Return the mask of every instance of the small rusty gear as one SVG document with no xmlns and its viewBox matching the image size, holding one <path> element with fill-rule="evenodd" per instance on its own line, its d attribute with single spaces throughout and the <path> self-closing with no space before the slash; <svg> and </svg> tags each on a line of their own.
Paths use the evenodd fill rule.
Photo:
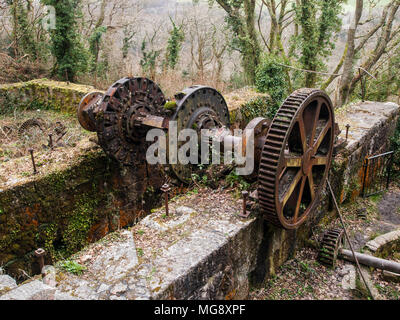
<svg viewBox="0 0 400 320">
<path fill-rule="evenodd" d="M 323 264 L 329 267 L 335 267 L 337 263 L 337 259 L 339 251 L 339 249 L 343 247 L 345 243 L 344 233 L 344 229 L 330 229 L 324 233 L 318 257 L 318 260 Z"/>
<path fill-rule="evenodd" d="M 22 135 L 30 129 L 33 128 L 37 128 L 41 131 L 44 132 L 45 128 L 45 122 L 43 119 L 39 118 L 33 118 L 27 120 L 20 126 L 18 130 L 18 134 L 21 136 Z"/>
<path fill-rule="evenodd" d="M 287 229 L 296 229 L 305 221 L 315 205 L 325 183 L 331 163 L 334 139 L 334 113 L 332 103 L 328 95 L 321 90 L 304 88 L 296 91 L 289 96 L 284 102 L 273 119 L 266 138 L 261 155 L 258 179 L 258 191 L 260 207 L 266 220 L 275 225 Z"/>
</svg>

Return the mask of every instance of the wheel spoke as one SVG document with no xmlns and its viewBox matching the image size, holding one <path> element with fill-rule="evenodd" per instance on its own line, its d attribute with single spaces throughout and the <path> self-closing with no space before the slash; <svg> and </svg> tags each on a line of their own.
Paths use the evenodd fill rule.
<svg viewBox="0 0 400 320">
<path fill-rule="evenodd" d="M 298 122 L 299 126 L 300 135 L 303 151 L 303 155 L 307 150 L 307 139 L 306 132 L 303 119 L 304 118 L 300 117 Z"/>
<path fill-rule="evenodd" d="M 302 163 L 301 164 L 302 158 L 300 157 L 285 157 L 285 167 L 301 167 Z"/>
<path fill-rule="evenodd" d="M 317 125 L 320 114 L 321 107 L 323 102 L 320 98 L 318 101 L 317 108 L 315 113 L 314 118 L 312 129 L 311 137 L 310 138 L 310 142 L 309 146 L 312 147 L 314 143 L 314 139 L 315 139 Z"/>
<path fill-rule="evenodd" d="M 296 205 L 294 218 L 293 219 L 294 223 L 296 223 L 298 218 L 300 207 L 303 195 L 305 185 L 306 179 L 307 181 L 307 176 L 303 176 L 302 178 L 301 185 L 299 192 L 299 194 Z"/>
<path fill-rule="evenodd" d="M 307 177 L 308 177 L 309 187 L 310 188 L 311 200 L 312 202 L 315 198 L 315 187 L 313 178 L 312 173 L 312 171 L 310 171 Z"/>
<path fill-rule="evenodd" d="M 312 164 L 313 166 L 316 165 L 327 165 L 328 163 L 328 157 L 324 156 L 317 156 L 312 160 Z"/>
<path fill-rule="evenodd" d="M 301 180 L 302 176 L 301 170 L 300 169 L 290 184 L 289 188 L 288 189 L 285 193 L 283 197 L 281 202 L 282 204 L 282 210 L 283 208 L 295 189 L 299 181 Z"/>
<path fill-rule="evenodd" d="M 313 146 L 314 152 L 316 153 L 326 135 L 331 127 L 331 123 L 329 121 L 325 126 L 324 128 L 320 133 L 318 137 Z"/>
</svg>

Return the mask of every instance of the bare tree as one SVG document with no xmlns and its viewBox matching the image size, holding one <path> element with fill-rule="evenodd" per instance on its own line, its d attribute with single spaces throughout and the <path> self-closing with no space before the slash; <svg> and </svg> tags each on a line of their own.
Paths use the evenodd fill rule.
<svg viewBox="0 0 400 320">
<path fill-rule="evenodd" d="M 282 35 L 285 29 L 289 27 L 293 23 L 294 13 L 293 9 L 289 8 L 289 0 L 262 0 L 259 13 L 258 24 L 259 31 L 265 45 L 270 53 L 280 53 L 286 56 L 282 42 Z M 270 19 L 269 32 L 269 39 L 267 40 L 264 35 L 261 25 L 261 21 L 264 5 L 267 9 L 269 14 Z"/>
<path fill-rule="evenodd" d="M 338 96 L 336 100 L 336 106 L 339 107 L 348 102 L 349 97 L 362 77 L 371 72 L 372 70 L 384 55 L 396 47 L 396 44 L 399 39 L 400 27 L 394 25 L 396 15 L 399 11 L 400 1 L 396 0 L 388 3 L 383 9 L 378 23 L 374 23 L 374 19 L 369 19 L 361 23 L 364 7 L 362 0 L 357 0 L 353 20 L 348 30 L 346 46 L 342 56 L 333 73 L 322 86 L 323 89 L 327 88 L 338 75 L 341 69 L 343 70 L 339 81 L 337 90 Z M 370 26 L 366 33 L 361 36 L 358 31 L 362 25 Z M 362 58 L 359 62 L 358 72 L 355 72 L 355 65 L 358 57 L 363 51 Z"/>
<path fill-rule="evenodd" d="M 200 17 L 200 13 L 197 11 L 195 6 L 193 6 L 193 13 L 187 22 L 188 34 L 189 41 L 190 45 L 190 52 L 192 61 L 196 67 L 196 76 L 200 81 L 204 82 L 204 72 L 207 65 L 211 64 L 213 59 L 212 46 L 212 32 L 206 22 L 207 17 Z"/>
<path fill-rule="evenodd" d="M 224 55 L 228 47 L 228 41 L 229 32 L 222 32 L 216 27 L 218 26 L 213 25 L 212 42 L 212 51 L 215 64 L 214 71 L 214 82 L 217 89 L 222 81 L 222 75 L 224 63 Z"/>
</svg>

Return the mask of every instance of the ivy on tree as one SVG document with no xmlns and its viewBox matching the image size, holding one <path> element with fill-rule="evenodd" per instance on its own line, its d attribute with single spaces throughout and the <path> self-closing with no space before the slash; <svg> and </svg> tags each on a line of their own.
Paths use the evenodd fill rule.
<svg viewBox="0 0 400 320">
<path fill-rule="evenodd" d="M 30 1 L 24 0 L 7 0 L 7 4 L 10 6 L 10 10 L 13 28 L 12 31 L 13 45 L 9 47 L 13 49 L 10 54 L 15 57 L 23 55 L 29 55 L 30 60 L 34 61 L 40 59 L 46 60 L 46 49 L 44 45 L 45 41 L 43 33 L 39 30 L 40 26 L 33 25 L 29 20 L 28 15 L 33 9 Z"/>
<path fill-rule="evenodd" d="M 301 53 L 300 57 L 300 61 L 304 69 L 312 71 L 316 71 L 322 66 L 324 66 L 323 59 L 329 56 L 334 48 L 334 35 L 340 30 L 341 24 L 341 20 L 339 16 L 341 12 L 344 0 L 301 0 L 294 6 L 296 17 L 296 21 L 301 27 L 301 32 L 298 36 L 294 38 Z M 314 87 L 317 80 L 317 74 L 309 72 L 305 74 L 305 87 Z"/>
<path fill-rule="evenodd" d="M 209 4 L 212 5 L 216 2 L 227 12 L 226 21 L 234 35 L 231 44 L 232 48 L 240 52 L 242 59 L 242 65 L 248 83 L 253 84 L 255 83 L 256 68 L 259 63 L 261 52 L 259 41 L 255 27 L 255 14 L 256 0 L 209 0 Z"/>
<path fill-rule="evenodd" d="M 99 59 L 100 47 L 102 35 L 106 33 L 107 29 L 107 27 L 103 26 L 101 26 L 94 29 L 89 39 L 89 48 L 91 55 L 91 60 L 90 71 L 93 72 L 98 71 L 98 63 Z"/>
<path fill-rule="evenodd" d="M 50 5 L 54 7 L 56 12 L 56 25 L 54 30 L 50 30 L 51 42 L 51 51 L 56 60 L 53 69 L 53 74 L 63 80 L 70 81 L 74 81 L 78 73 L 87 71 L 88 62 L 88 55 L 81 42 L 81 38 L 77 28 L 77 21 L 80 16 L 80 0 L 41 0 L 46 5 Z"/>
<path fill-rule="evenodd" d="M 179 59 L 179 54 L 181 49 L 182 43 L 184 40 L 184 33 L 181 26 L 178 27 L 172 19 L 173 18 L 170 18 L 173 28 L 170 32 L 169 34 L 170 36 L 168 40 L 168 44 L 166 54 L 166 62 L 168 66 L 172 69 L 176 69 L 175 68 Z"/>
<path fill-rule="evenodd" d="M 288 83 L 286 79 L 285 67 L 279 65 L 284 63 L 283 59 L 274 55 L 265 55 L 261 60 L 261 62 L 257 68 L 256 73 L 256 87 L 259 92 L 268 93 L 271 99 L 271 103 L 268 109 L 267 115 L 269 118 L 273 118 L 280 106 L 283 101 L 287 95 L 288 91 Z"/>
</svg>

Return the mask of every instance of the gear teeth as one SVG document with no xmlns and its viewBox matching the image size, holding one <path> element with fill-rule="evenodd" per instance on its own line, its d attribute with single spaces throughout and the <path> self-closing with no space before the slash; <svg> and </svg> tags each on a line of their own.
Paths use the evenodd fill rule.
<svg viewBox="0 0 400 320">
<path fill-rule="evenodd" d="M 302 91 L 297 91 L 288 97 L 278 111 L 272 122 L 266 138 L 261 158 L 259 172 L 259 199 L 260 207 L 264 214 L 265 219 L 276 226 L 283 227 L 277 215 L 275 203 L 275 184 L 278 166 L 278 160 L 284 147 L 283 144 L 292 122 L 298 110 L 309 94 L 303 94 Z M 276 158 L 276 166 L 272 166 L 267 163 Z M 280 120 L 279 117 L 284 117 L 286 120 Z"/>
<path fill-rule="evenodd" d="M 295 91 L 285 100 L 273 119 L 269 128 L 261 155 L 258 180 L 259 184 L 258 190 L 259 194 L 259 201 L 261 212 L 263 212 L 264 218 L 276 226 L 286 228 L 279 219 L 278 211 L 276 207 L 276 200 L 278 196 L 277 181 L 278 170 L 282 152 L 284 150 L 286 142 L 293 126 L 293 122 L 296 121 L 298 112 L 303 106 L 305 102 L 308 98 L 316 93 L 321 92 L 321 90 L 315 89 L 304 88 Z"/>
<path fill-rule="evenodd" d="M 323 237 L 318 257 L 319 262 L 324 265 L 330 267 L 334 268 L 337 263 L 337 258 L 339 250 L 344 244 L 344 229 L 331 229 L 326 231 Z"/>
<path fill-rule="evenodd" d="M 96 129 L 98 136 L 99 142 L 106 154 L 121 163 L 126 165 L 133 166 L 136 158 L 142 155 L 143 151 L 136 146 L 132 146 L 126 126 L 127 119 L 127 113 L 131 107 L 137 104 L 137 109 L 142 108 L 142 105 L 146 105 L 146 112 L 155 115 L 162 115 L 164 111 L 162 107 L 165 103 L 165 97 L 160 88 L 151 80 L 144 78 L 132 78 L 126 77 L 115 82 L 107 91 L 99 103 L 101 112 L 96 117 Z"/>
</svg>

